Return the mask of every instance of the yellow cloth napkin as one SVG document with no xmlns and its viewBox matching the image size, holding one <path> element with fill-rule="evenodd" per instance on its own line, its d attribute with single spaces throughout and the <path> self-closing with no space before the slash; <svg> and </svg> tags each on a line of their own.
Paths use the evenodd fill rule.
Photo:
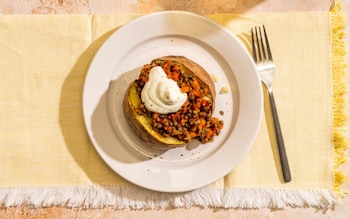
<svg viewBox="0 0 350 219">
<path fill-rule="evenodd" d="M 107 205 L 114 205 L 120 208 L 126 207 L 139 208 L 177 207 L 193 205 L 223 207 L 245 207 L 249 208 L 264 207 L 306 206 L 331 207 L 336 201 L 335 193 L 341 194 L 340 186 L 345 177 L 335 169 L 345 160 L 342 152 L 347 145 L 342 132 L 345 125 L 344 102 L 345 78 L 344 49 L 342 35 L 344 27 L 344 19 L 339 7 L 336 13 L 319 12 L 313 13 L 273 13 L 244 16 L 228 14 L 218 14 L 208 16 L 240 37 L 248 45 L 246 36 L 252 26 L 263 24 L 267 27 L 277 71 L 274 83 L 274 90 L 292 174 L 292 182 L 285 184 L 280 180 L 279 165 L 274 155 L 275 149 L 271 145 L 266 122 L 264 117 L 259 135 L 252 149 L 242 162 L 229 175 L 206 187 L 192 192 L 177 194 L 168 194 L 148 191 L 130 184 L 111 170 L 96 153 L 85 130 L 82 113 L 82 90 L 88 67 L 97 50 L 116 29 L 140 15 L 108 15 L 0 16 L 0 203 L 4 206 L 12 206 L 22 204 L 30 204 L 36 206 L 49 206 L 53 205 L 99 207 Z M 335 138 L 337 145 L 333 144 Z"/>
</svg>

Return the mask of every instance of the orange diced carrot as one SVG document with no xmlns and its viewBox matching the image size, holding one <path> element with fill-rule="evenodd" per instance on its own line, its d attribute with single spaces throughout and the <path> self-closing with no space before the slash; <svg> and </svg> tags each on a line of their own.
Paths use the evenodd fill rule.
<svg viewBox="0 0 350 219">
<path fill-rule="evenodd" d="M 196 137 L 197 136 L 196 132 L 192 131 L 189 132 L 189 133 L 192 138 Z"/>
<path fill-rule="evenodd" d="M 190 91 L 190 86 L 183 86 L 182 88 L 181 86 L 181 91 L 182 93 L 186 93 Z"/>
<path fill-rule="evenodd" d="M 200 91 L 200 85 L 198 81 L 199 80 L 194 80 L 193 83 L 193 88 L 198 91 L 199 89 Z"/>
<path fill-rule="evenodd" d="M 206 138 L 210 138 L 213 134 L 214 132 L 213 131 L 209 129 L 206 134 Z"/>
</svg>

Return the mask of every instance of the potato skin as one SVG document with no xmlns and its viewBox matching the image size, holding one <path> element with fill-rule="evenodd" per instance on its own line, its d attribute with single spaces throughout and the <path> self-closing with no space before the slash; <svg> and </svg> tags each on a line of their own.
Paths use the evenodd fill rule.
<svg viewBox="0 0 350 219">
<path fill-rule="evenodd" d="M 146 128 L 147 124 L 140 122 L 140 116 L 143 115 L 138 115 L 133 106 L 130 97 L 130 89 L 135 86 L 135 82 L 132 82 L 128 88 L 125 94 L 123 102 L 123 108 L 125 117 L 127 121 L 130 126 L 143 142 L 148 146 L 156 150 L 166 150 L 177 147 L 182 147 L 189 143 L 176 139 L 178 141 L 173 141 L 176 138 L 170 137 L 173 139 L 170 140 L 153 130 L 150 125 Z M 215 94 L 216 93 L 214 84 L 210 76 L 205 69 L 193 61 L 185 57 L 181 56 L 166 56 L 153 60 L 152 62 L 162 61 L 169 60 L 180 63 L 184 68 L 187 73 L 195 76 L 200 79 L 201 83 L 208 87 L 211 95 L 213 104 L 212 105 L 214 111 Z"/>
</svg>

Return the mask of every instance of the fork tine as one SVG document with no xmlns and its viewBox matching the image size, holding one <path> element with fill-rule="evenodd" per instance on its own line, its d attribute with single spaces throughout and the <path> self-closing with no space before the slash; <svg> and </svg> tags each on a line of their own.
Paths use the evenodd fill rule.
<svg viewBox="0 0 350 219">
<path fill-rule="evenodd" d="M 262 60 L 261 51 L 261 47 L 263 47 L 262 41 L 260 44 L 259 42 L 259 38 L 258 34 L 257 27 L 255 27 L 255 36 L 257 47 L 258 58 L 258 62 L 261 62 Z"/>
<path fill-rule="evenodd" d="M 254 31 L 252 27 L 251 30 L 251 34 L 252 48 L 253 60 L 254 58 L 255 63 L 257 63 L 257 62 L 256 47 L 254 37 Z"/>
<path fill-rule="evenodd" d="M 268 39 L 265 28 L 264 24 L 263 26 L 264 34 L 266 45 L 267 50 L 268 54 L 268 59 L 269 61 L 273 61 L 272 55 Z"/>
<path fill-rule="evenodd" d="M 263 38 L 263 36 L 261 32 L 261 28 L 259 25 L 259 33 L 260 39 L 261 51 L 259 51 L 259 53 L 261 57 L 261 61 L 266 61 L 266 54 Z M 266 37 L 265 38 L 266 40 Z"/>
</svg>

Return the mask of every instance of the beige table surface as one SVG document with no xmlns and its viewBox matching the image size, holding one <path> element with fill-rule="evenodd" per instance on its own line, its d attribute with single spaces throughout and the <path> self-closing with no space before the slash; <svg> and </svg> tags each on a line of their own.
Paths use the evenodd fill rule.
<svg viewBox="0 0 350 219">
<path fill-rule="evenodd" d="M 201 14 L 224 13 L 238 13 L 245 14 L 269 11 L 328 11 L 332 4 L 332 0 L 224 0 L 126 0 L 29 0 L 25 1 L 19 0 L 0 0 L 0 14 L 92 14 L 115 13 L 148 13 L 163 10 L 185 10 L 195 12 Z M 55 207 L 35 209 L 31 209 L 27 207 L 17 207 L 4 209 L 0 207 L 0 218 L 113 218 L 184 218 L 290 218 L 350 218 L 350 195 L 341 200 L 341 202 L 335 206 L 335 209 L 324 212 L 320 210 L 312 208 L 287 208 L 283 210 L 264 209 L 256 210 L 232 209 L 203 209 L 199 208 L 181 209 L 153 210 L 142 211 L 130 210 L 116 210 L 111 207 L 102 209 L 71 209 Z M 342 2 L 344 11 L 347 15 L 347 51 L 349 51 L 350 43 L 350 0 L 339 0 Z M 350 175 L 350 162 L 341 167 Z M 344 190 L 350 191 L 350 182 L 346 182 L 343 187 Z M 347 57 L 348 67 L 347 72 L 350 73 L 350 57 Z M 350 79 L 348 76 L 347 84 L 350 88 Z M 347 97 L 349 103 L 350 101 L 350 95 L 348 92 Z M 349 151 L 346 152 L 350 158 Z M 349 122 L 348 129 L 350 128 Z"/>
</svg>

